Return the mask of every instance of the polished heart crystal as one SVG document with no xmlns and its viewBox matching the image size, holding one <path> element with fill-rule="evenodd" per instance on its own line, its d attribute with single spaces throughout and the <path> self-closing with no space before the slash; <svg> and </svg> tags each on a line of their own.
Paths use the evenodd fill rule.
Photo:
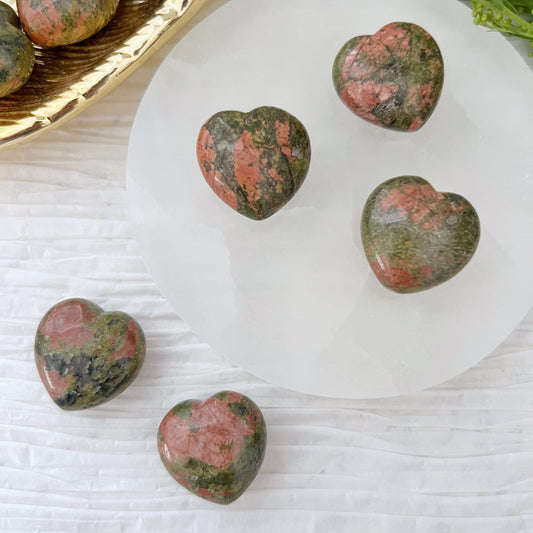
<svg viewBox="0 0 533 533">
<path fill-rule="evenodd" d="M 17 0 L 17 8 L 22 26 L 29 38 L 36 44 L 43 47 L 50 47 L 73 44 L 85 39 L 95 34 L 110 22 L 118 7 L 119 0 L 50 0 L 46 1 L 24 0 Z"/>
<path fill-rule="evenodd" d="M 204 177 L 211 188 L 223 201 L 238 212 L 254 220 L 261 220 L 271 216 L 285 205 L 295 194 L 303 183 L 309 168 L 311 153 L 309 137 L 303 124 L 291 114 L 278 108 L 264 106 L 247 113 L 236 111 L 222 111 L 214 115 L 202 126 L 197 143 L 197 158 Z"/>
<path fill-rule="evenodd" d="M 17 15 L 13 9 L 7 4 L 0 1 L 0 98 L 8 95 L 20 89 L 29 79 L 33 70 L 35 59 L 35 53 L 33 45 L 21 29 Z"/>
<path fill-rule="evenodd" d="M 230 391 L 222 391 L 210 397 L 204 402 L 197 400 L 189 400 L 181 402 L 168 412 L 160 424 L 158 434 L 158 448 L 163 464 L 174 479 L 193 493 L 210 501 L 221 504 L 228 504 L 240 497 L 255 477 L 262 463 L 266 445 L 266 427 L 261 411 L 253 401 L 244 395 Z"/>
<path fill-rule="evenodd" d="M 424 125 L 434 110 L 440 97 L 444 76 L 443 59 L 438 45 L 429 33 L 415 24 L 403 22 L 394 22 L 385 26 L 373 35 L 357 36 L 347 42 L 340 50 L 334 62 L 333 79 L 336 90 L 344 104 L 360 117 L 374 124 L 398 131 L 416 131 Z"/>
<path fill-rule="evenodd" d="M 40 376 L 49 394 L 57 405 L 66 410 L 79 410 L 99 405 L 113 398 L 129 386 L 139 372 L 145 357 L 145 337 L 139 325 L 132 317 L 122 312 L 105 312 L 97 305 L 87 300 L 75 298 L 60 302 L 52 307 L 43 317 L 38 327 L 35 340 L 35 359 Z"/>
<path fill-rule="evenodd" d="M 458 273 L 471 259 L 477 247 L 480 236 L 480 224 L 476 211 L 466 199 L 457 194 L 437 192 L 426 180 L 415 176 L 399 176 L 384 182 L 373 191 L 364 207 L 361 223 L 361 236 L 366 256 L 374 273 L 384 286 L 399 293 L 411 293 L 431 288 L 446 281 Z"/>
</svg>

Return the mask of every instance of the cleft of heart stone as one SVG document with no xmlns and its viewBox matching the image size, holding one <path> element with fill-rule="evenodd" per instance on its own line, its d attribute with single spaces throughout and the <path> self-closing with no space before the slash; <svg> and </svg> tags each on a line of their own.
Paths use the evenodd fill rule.
<svg viewBox="0 0 533 533">
<path fill-rule="evenodd" d="M 66 410 L 79 410 L 97 406 L 112 399 L 127 388 L 138 374 L 145 358 L 145 336 L 139 324 L 129 315 L 119 311 L 107 312 L 92 302 L 78 297 L 58 302 L 44 315 L 37 329 L 35 340 L 35 359 L 38 371 L 46 390 L 57 405 Z"/>
<path fill-rule="evenodd" d="M 266 425 L 259 407 L 249 398 L 239 393 L 231 391 L 222 391 L 212 396 L 203 402 L 199 400 L 187 400 L 179 403 L 171 409 L 161 421 L 158 432 L 158 447 L 161 459 L 166 469 L 177 482 L 197 496 L 218 504 L 229 504 L 241 496 L 255 478 L 263 461 L 266 445 Z"/>
<path fill-rule="evenodd" d="M 364 207 L 361 220 L 361 237 L 365 254 L 372 270 L 382 285 L 398 293 L 413 293 L 434 287 L 452 278 L 466 266 L 476 251 L 480 237 L 480 222 L 474 207 L 463 197 L 457 194 L 437 192 L 425 179 L 415 176 L 399 176 L 383 182 L 371 193 Z"/>
<path fill-rule="evenodd" d="M 218 197 L 238 213 L 254 220 L 262 220 L 271 216 L 287 204 L 300 188 L 306 177 L 309 167 L 311 155 L 311 148 L 308 134 L 304 126 L 296 117 L 285 111 L 275 107 L 263 106 L 246 113 L 238 111 L 222 111 L 215 114 L 205 122 L 200 131 L 197 141 L 197 159 L 205 180 Z"/>
<path fill-rule="evenodd" d="M 437 105 L 442 91 L 444 76 L 443 59 L 437 42 L 427 31 L 415 24 L 404 22 L 393 22 L 383 27 L 373 35 L 365 35 L 352 38 L 338 52 L 333 65 L 333 83 L 340 98 L 349 109 L 361 118 L 373 124 L 397 131 L 412 132 L 421 128 L 427 121 Z"/>
</svg>

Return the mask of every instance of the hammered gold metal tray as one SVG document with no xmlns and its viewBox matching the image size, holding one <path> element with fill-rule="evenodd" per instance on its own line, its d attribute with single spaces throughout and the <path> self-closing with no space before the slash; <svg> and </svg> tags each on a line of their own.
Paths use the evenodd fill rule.
<svg viewBox="0 0 533 533">
<path fill-rule="evenodd" d="M 20 90 L 0 100 L 0 149 L 25 141 L 73 117 L 120 83 L 179 30 L 183 28 L 192 17 L 205 4 L 206 0 L 121 0 L 117 12 L 111 22 L 95 36 L 73 45 L 47 49 L 36 47 L 36 62 L 31 78 Z M 15 0 L 7 0 L 9 4 L 16 9 Z"/>
</svg>

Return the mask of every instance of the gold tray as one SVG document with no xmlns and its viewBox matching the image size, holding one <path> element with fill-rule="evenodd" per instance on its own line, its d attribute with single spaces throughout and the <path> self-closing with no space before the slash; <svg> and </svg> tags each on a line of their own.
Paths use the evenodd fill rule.
<svg viewBox="0 0 533 533">
<path fill-rule="evenodd" d="M 36 47 L 35 67 L 29 80 L 19 91 L 0 99 L 0 150 L 29 139 L 71 118 L 116 86 L 137 68 L 179 29 L 183 28 L 192 17 L 205 4 L 206 0 L 121 0 L 115 16 L 107 26 L 94 36 L 74 45 L 45 49 Z M 15 0 L 6 0 L 16 10 Z"/>
</svg>

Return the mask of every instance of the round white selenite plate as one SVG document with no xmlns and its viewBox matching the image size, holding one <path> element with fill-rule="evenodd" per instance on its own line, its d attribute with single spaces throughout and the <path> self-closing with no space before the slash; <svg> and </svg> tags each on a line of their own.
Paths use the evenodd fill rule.
<svg viewBox="0 0 533 533">
<path fill-rule="evenodd" d="M 404 0 L 331 0 L 233 0 L 216 11 L 186 36 L 166 58 L 144 97 L 132 131 L 128 159 L 128 188 L 131 210 L 144 260 L 161 290 L 193 331 L 229 361 L 272 383 L 301 392 L 335 397 L 366 398 L 410 393 L 441 382 L 467 369 L 492 351 L 511 332 L 533 303 L 533 286 L 530 276 L 533 265 L 533 186 L 531 146 L 533 75 L 523 60 L 501 35 L 473 25 L 468 8 L 456 1 Z M 372 274 L 363 253 L 359 231 L 360 216 L 367 197 L 380 182 L 405 173 L 425 177 L 437 190 L 464 195 L 477 209 L 483 229 L 479 248 L 465 269 L 443 285 L 417 294 L 399 295 L 384 289 Z M 310 134 L 313 155 L 309 174 L 301 189 L 283 209 L 266 221 L 253 221 L 233 211 L 215 195 L 204 180 L 196 160 L 195 145 L 200 126 L 214 113 L 229 109 L 248 111 L 263 104 L 281 107 L 300 118 Z M 440 102 L 426 125 L 416 133 L 397 133 L 366 123 L 351 113 L 338 98 L 331 82 L 331 66 L 339 48 L 353 36 L 373 33 L 391 21 L 409 21 L 425 27 L 439 43 L 445 62 L 445 83 Z"/>
</svg>

